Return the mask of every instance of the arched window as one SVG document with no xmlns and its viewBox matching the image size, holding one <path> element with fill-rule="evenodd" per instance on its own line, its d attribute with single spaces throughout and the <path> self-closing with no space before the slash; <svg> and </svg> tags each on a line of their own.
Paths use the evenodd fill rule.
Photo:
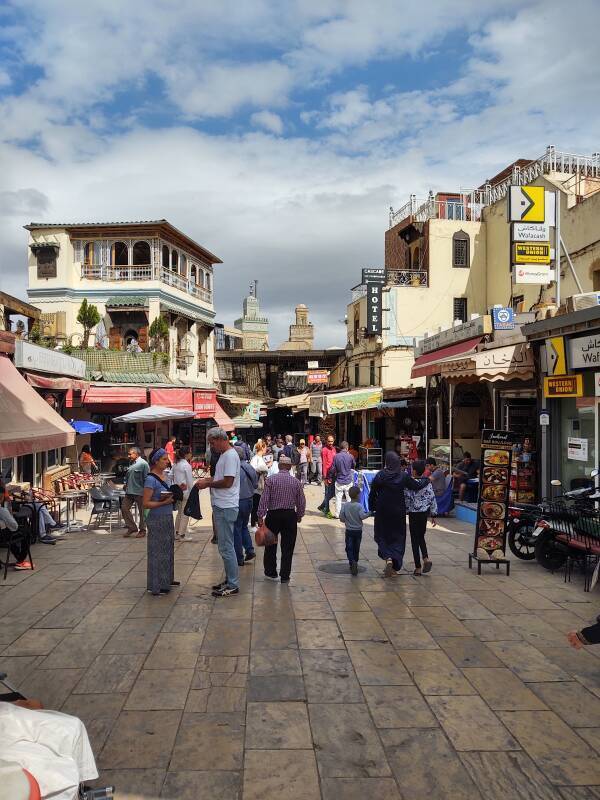
<svg viewBox="0 0 600 800">
<path fill-rule="evenodd" d="M 112 262 L 113 265 L 124 266 L 128 265 L 129 261 L 128 245 L 122 241 L 118 241 L 113 243 L 111 250 Z"/>
<path fill-rule="evenodd" d="M 169 247 L 163 244 L 162 251 L 162 264 L 163 268 L 168 269 L 170 264 L 170 254 Z"/>
<path fill-rule="evenodd" d="M 137 241 L 133 247 L 133 265 L 150 265 L 151 261 L 150 245 L 144 241 Z"/>
<path fill-rule="evenodd" d="M 178 270 L 178 253 L 174 248 L 171 252 L 171 268 L 173 272 L 177 272 Z"/>
<path fill-rule="evenodd" d="M 190 277 L 193 283 L 196 284 L 197 282 L 197 270 L 196 265 L 192 264 L 190 271 Z"/>
<path fill-rule="evenodd" d="M 187 259 L 185 255 L 181 254 L 180 259 L 180 274 L 184 277 L 186 276 L 187 272 Z"/>
<path fill-rule="evenodd" d="M 470 239 L 468 234 L 464 231 L 460 230 L 453 235 L 452 240 L 452 266 L 456 268 L 470 268 Z"/>
</svg>

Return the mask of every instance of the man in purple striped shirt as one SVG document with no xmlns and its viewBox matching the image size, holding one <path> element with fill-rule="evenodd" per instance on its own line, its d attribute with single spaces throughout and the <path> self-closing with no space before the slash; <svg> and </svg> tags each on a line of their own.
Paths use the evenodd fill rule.
<svg viewBox="0 0 600 800">
<path fill-rule="evenodd" d="M 281 454 L 279 460 L 279 472 L 266 479 L 258 510 L 258 517 L 260 521 L 264 520 L 266 525 L 273 533 L 278 534 L 281 547 L 280 583 L 289 583 L 293 556 L 297 534 L 297 527 L 305 512 L 305 500 L 304 491 L 300 481 L 290 473 L 292 463 L 290 458 Z M 277 565 L 277 544 L 264 547 L 264 570 L 266 579 L 274 581 L 278 580 Z"/>
</svg>

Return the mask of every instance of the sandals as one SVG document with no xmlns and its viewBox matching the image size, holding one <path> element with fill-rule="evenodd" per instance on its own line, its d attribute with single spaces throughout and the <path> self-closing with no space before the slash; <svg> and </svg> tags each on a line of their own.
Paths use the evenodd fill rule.
<svg viewBox="0 0 600 800">
<path fill-rule="evenodd" d="M 143 538 L 146 536 L 146 532 L 144 531 L 139 531 L 135 536 L 135 538 Z"/>
</svg>

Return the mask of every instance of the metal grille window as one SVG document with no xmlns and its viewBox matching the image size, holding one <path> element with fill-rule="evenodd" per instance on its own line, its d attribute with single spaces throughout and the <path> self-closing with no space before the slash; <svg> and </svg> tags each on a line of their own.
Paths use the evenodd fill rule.
<svg viewBox="0 0 600 800">
<path fill-rule="evenodd" d="M 459 320 L 462 322 L 467 322 L 467 298 L 453 298 L 453 317 L 454 321 Z"/>
<path fill-rule="evenodd" d="M 456 268 L 469 268 L 470 264 L 470 242 L 468 234 L 463 231 L 459 231 L 453 235 L 452 242 L 452 265 Z"/>
</svg>

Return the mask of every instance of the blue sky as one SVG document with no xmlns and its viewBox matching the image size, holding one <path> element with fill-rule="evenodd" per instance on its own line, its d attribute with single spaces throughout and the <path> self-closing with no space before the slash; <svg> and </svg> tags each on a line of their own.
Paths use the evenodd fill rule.
<svg viewBox="0 0 600 800">
<path fill-rule="evenodd" d="M 320 344 L 344 343 L 340 320 L 361 267 L 381 265 L 388 207 L 402 205 L 409 194 L 477 185 L 517 158 L 541 156 L 547 145 L 586 155 L 598 149 L 600 66 L 596 44 L 600 7 L 592 0 L 573 0 L 569 13 L 579 21 L 576 49 L 564 39 L 564 4 L 554 0 L 502 0 L 493 4 L 472 0 L 433 0 L 426 4 L 379 0 L 221 1 L 89 0 L 5 0 L 0 9 L 0 231 L 4 244 L 0 258 L 0 287 L 25 294 L 26 239 L 21 226 L 29 221 L 167 218 L 224 259 L 215 276 L 218 318 L 229 324 L 236 316 L 249 280 L 259 278 L 264 309 L 273 321 L 273 345 L 284 339 L 295 303 L 301 300 L 311 308 Z"/>
</svg>

